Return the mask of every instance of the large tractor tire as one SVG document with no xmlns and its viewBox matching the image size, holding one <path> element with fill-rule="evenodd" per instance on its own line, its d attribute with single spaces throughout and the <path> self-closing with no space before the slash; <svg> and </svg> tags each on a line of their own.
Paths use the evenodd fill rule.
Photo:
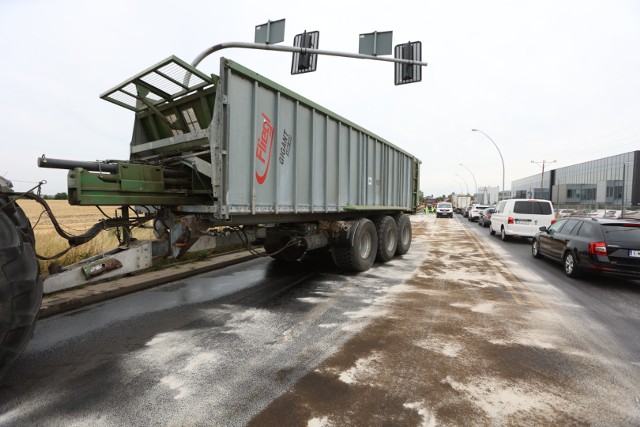
<svg viewBox="0 0 640 427">
<path fill-rule="evenodd" d="M 409 216 L 405 214 L 400 214 L 396 219 L 398 231 L 398 237 L 397 242 L 396 255 L 403 255 L 407 253 L 411 245 L 412 237 L 412 231 L 411 222 Z"/>
<path fill-rule="evenodd" d="M 0 210 L 0 377 L 2 377 L 26 346 L 32 334 L 37 319 L 42 297 L 42 284 L 39 274 L 39 268 L 35 253 L 33 234 L 28 220 L 21 209 L 16 204 L 11 204 L 9 209 Z M 4 207 L 8 204 L 6 199 L 2 199 L 0 206 Z"/>
<path fill-rule="evenodd" d="M 378 239 L 376 228 L 373 222 L 366 218 L 361 218 L 352 225 L 352 230 L 349 234 L 350 238 L 349 243 L 343 246 L 334 246 L 332 249 L 332 255 L 335 265 L 342 269 L 357 272 L 367 271 L 373 264 L 377 255 Z"/>
</svg>

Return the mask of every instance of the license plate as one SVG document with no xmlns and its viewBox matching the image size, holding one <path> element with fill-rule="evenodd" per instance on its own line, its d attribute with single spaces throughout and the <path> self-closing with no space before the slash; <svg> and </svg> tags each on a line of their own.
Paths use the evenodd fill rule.
<svg viewBox="0 0 640 427">
<path fill-rule="evenodd" d="M 528 224 L 532 221 L 528 220 L 515 220 L 515 224 Z"/>
<path fill-rule="evenodd" d="M 629 256 L 632 257 L 640 257 L 640 250 L 629 250 Z"/>
</svg>

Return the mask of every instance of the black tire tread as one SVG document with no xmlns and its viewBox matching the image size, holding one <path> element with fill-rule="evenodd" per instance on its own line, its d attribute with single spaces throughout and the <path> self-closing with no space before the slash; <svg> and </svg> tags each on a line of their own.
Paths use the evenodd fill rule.
<svg viewBox="0 0 640 427">
<path fill-rule="evenodd" d="M 387 216 L 378 216 L 373 219 L 374 224 L 376 227 L 378 238 L 378 247 L 376 256 L 376 260 L 380 262 L 388 262 L 395 256 L 398 242 L 398 229 L 394 218 Z M 388 252 L 386 238 L 390 227 L 395 231 L 396 243 L 392 249 Z"/>
<path fill-rule="evenodd" d="M 39 268 L 32 241 L 28 235 L 34 235 L 30 228 L 26 231 L 22 218 L 27 218 L 19 207 L 13 214 L 8 215 L 0 210 L 0 378 L 4 374 L 26 346 L 32 334 L 37 319 L 42 297 L 42 283 L 39 273 Z"/>
<path fill-rule="evenodd" d="M 377 246 L 378 238 L 374 235 L 372 241 L 371 255 L 366 260 L 359 256 L 356 250 L 358 234 L 362 232 L 363 229 L 370 228 L 373 233 L 376 233 L 376 229 L 374 224 L 366 218 L 361 218 L 352 226 L 357 227 L 353 240 L 355 245 L 335 246 L 332 249 L 332 257 L 335 264 L 338 268 L 355 272 L 360 272 L 368 270 L 371 266 L 377 252 Z"/>
<path fill-rule="evenodd" d="M 412 232 L 411 223 L 409 216 L 405 214 L 401 214 L 395 217 L 398 228 L 398 235 L 396 251 L 396 255 L 402 255 L 406 254 L 409 250 L 411 245 L 412 236 Z M 409 238 L 408 242 L 402 242 L 402 236 L 404 231 L 407 226 L 409 233 Z"/>
</svg>

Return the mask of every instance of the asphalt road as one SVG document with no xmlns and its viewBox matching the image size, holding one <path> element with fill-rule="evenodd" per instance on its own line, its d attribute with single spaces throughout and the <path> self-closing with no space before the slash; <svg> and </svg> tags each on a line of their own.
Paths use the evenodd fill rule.
<svg viewBox="0 0 640 427">
<path fill-rule="evenodd" d="M 540 283 L 553 284 L 553 291 L 561 294 L 569 303 L 566 314 L 574 317 L 576 321 L 580 321 L 590 324 L 595 337 L 594 341 L 610 347 L 616 352 L 615 357 L 622 351 L 631 359 L 638 359 L 640 352 L 640 281 L 623 278 L 593 275 L 587 275 L 574 279 L 567 277 L 561 265 L 547 259 L 534 259 L 531 254 L 531 240 L 527 238 L 514 238 L 507 242 L 502 242 L 498 235 L 491 236 L 488 228 L 480 227 L 477 222 L 471 222 L 459 215 L 453 217 L 485 243 L 498 251 L 507 251 L 509 259 L 520 267 L 523 279 L 530 277 L 532 273 L 540 277 Z M 538 292 L 545 292 L 539 286 Z"/>
<path fill-rule="evenodd" d="M 596 279 L 571 281 L 564 278 L 560 266 L 531 258 L 527 241 L 504 243 L 474 223 L 425 215 L 412 216 L 414 239 L 409 254 L 356 275 L 343 275 L 321 256 L 285 266 L 263 258 L 41 320 L 25 353 L 0 382 L 0 425 L 95 426 L 146 425 L 249 425 L 254 426 L 435 425 L 640 425 L 638 327 L 640 291 L 633 282 Z"/>
<path fill-rule="evenodd" d="M 335 352 L 351 337 L 384 311 L 380 308 L 394 287 L 403 283 L 419 265 L 420 244 L 415 244 L 412 253 L 356 276 L 340 273 L 326 257 L 313 257 L 299 264 L 281 264 L 267 257 L 126 296 L 40 321 L 26 351 L 0 383 L 0 425 L 109 425 L 243 425 L 322 361 Z"/>
</svg>

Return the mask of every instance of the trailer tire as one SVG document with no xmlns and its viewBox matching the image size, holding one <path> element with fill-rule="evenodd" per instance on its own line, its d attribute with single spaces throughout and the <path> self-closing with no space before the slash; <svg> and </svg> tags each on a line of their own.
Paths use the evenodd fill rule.
<svg viewBox="0 0 640 427">
<path fill-rule="evenodd" d="M 397 246 L 395 254 L 398 255 L 403 255 L 407 253 L 411 245 L 412 235 L 412 230 L 410 218 L 406 214 L 402 214 L 396 217 L 398 232 Z"/>
<path fill-rule="evenodd" d="M 19 210 L 17 218 L 0 211 L 0 377 L 2 377 L 26 346 L 32 334 L 37 319 L 42 297 L 42 284 L 39 274 L 39 268 L 32 241 L 29 241 L 29 235 L 34 236 L 29 225 L 29 233 L 22 232 L 22 224 L 13 222 L 25 214 Z"/>
<path fill-rule="evenodd" d="M 378 246 L 376 260 L 380 262 L 386 262 L 392 259 L 396 252 L 398 241 L 398 227 L 394 218 L 387 216 L 377 216 L 374 220 L 378 237 Z"/>
<path fill-rule="evenodd" d="M 377 255 L 378 240 L 376 228 L 372 221 L 366 218 L 360 218 L 352 225 L 353 231 L 348 244 L 344 246 L 334 246 L 332 249 L 332 255 L 334 262 L 339 268 L 351 271 L 360 272 L 368 270 L 373 264 Z"/>
</svg>

